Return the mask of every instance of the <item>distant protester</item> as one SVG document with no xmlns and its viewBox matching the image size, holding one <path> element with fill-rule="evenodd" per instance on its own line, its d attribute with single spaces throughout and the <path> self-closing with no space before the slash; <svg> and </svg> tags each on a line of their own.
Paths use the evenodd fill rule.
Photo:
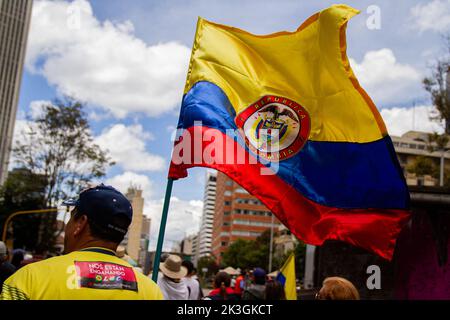
<svg viewBox="0 0 450 320">
<path fill-rule="evenodd" d="M 286 296 L 283 284 L 280 282 L 276 280 L 271 280 L 266 283 L 265 298 L 265 300 L 286 300 Z"/>
<path fill-rule="evenodd" d="M 247 271 L 244 269 L 242 269 L 239 276 L 236 279 L 235 285 L 234 288 L 235 292 L 240 296 L 241 296 L 245 286 L 245 278 Z"/>
<path fill-rule="evenodd" d="M 184 266 L 187 270 L 187 275 L 181 280 L 186 284 L 188 291 L 188 300 L 200 300 L 203 296 L 201 287 L 199 281 L 196 279 L 195 274 L 195 269 L 193 263 L 190 261 L 186 260 L 182 262 L 182 266 Z"/>
<path fill-rule="evenodd" d="M 214 282 L 214 288 L 204 300 L 239 300 L 240 296 L 234 291 L 234 289 L 230 287 L 231 283 L 231 278 L 229 274 L 225 272 L 218 272 L 215 277 Z"/>
<path fill-rule="evenodd" d="M 1 289 L 5 280 L 9 278 L 16 271 L 16 267 L 12 264 L 8 262 L 8 250 L 4 242 L 0 241 L 0 292 L 2 291 Z"/>
<path fill-rule="evenodd" d="M 38 246 L 33 253 L 34 254 L 30 257 L 27 255 L 25 255 L 24 259 L 21 261 L 20 266 L 21 267 L 25 266 L 32 263 L 38 262 L 44 260 L 48 258 L 48 252 L 45 247 L 39 246 Z"/>
<path fill-rule="evenodd" d="M 322 288 L 320 290 L 316 295 L 316 299 L 321 300 L 359 300 L 360 298 L 358 291 L 354 285 L 348 280 L 344 278 L 338 277 L 327 277 L 323 282 Z"/>
<path fill-rule="evenodd" d="M 266 286 L 266 271 L 261 268 L 255 268 L 252 273 L 252 274 L 251 278 L 252 282 L 244 291 L 242 297 L 243 300 L 264 300 L 265 298 Z"/>
<path fill-rule="evenodd" d="M 188 271 L 186 267 L 182 266 L 182 259 L 177 255 L 170 255 L 165 259 L 164 263 L 160 264 L 160 269 L 161 273 L 158 274 L 158 280 L 157 282 L 166 300 L 188 300 L 189 294 L 188 289 L 186 285 L 181 279 L 187 275 Z"/>
<path fill-rule="evenodd" d="M 11 264 L 13 264 L 17 270 L 21 267 L 21 264 L 25 257 L 25 251 L 21 249 L 14 249 L 13 252 L 11 262 Z"/>
<path fill-rule="evenodd" d="M 116 256 L 117 247 L 123 240 L 131 223 L 133 213 L 131 204 L 125 196 L 113 187 L 102 184 L 82 191 L 76 199 L 68 199 L 62 204 L 72 208 L 70 218 L 64 230 L 64 255 L 28 264 L 20 269 L 4 282 L 0 299 L 5 300 L 161 300 L 163 296 L 161 291 L 155 283 L 142 274 L 134 270 L 130 264 Z"/>
</svg>

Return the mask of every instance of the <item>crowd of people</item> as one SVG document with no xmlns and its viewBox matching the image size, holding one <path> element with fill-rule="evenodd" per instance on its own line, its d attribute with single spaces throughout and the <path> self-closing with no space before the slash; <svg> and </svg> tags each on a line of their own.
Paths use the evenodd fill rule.
<svg viewBox="0 0 450 320">
<path fill-rule="evenodd" d="M 158 275 L 158 285 L 162 292 L 165 299 L 172 300 L 285 300 L 285 294 L 283 285 L 275 279 L 268 278 L 265 271 L 261 268 L 256 268 L 249 272 L 243 270 L 237 278 L 233 279 L 231 275 L 224 271 L 219 271 L 215 276 L 212 284 L 212 288 L 207 295 L 205 295 L 196 274 L 194 266 L 191 261 L 182 261 L 178 255 L 164 255 L 161 259 L 160 271 Z"/>
<path fill-rule="evenodd" d="M 132 205 L 125 196 L 111 186 L 101 185 L 80 192 L 78 199 L 66 201 L 65 205 L 72 207 L 71 216 L 65 228 L 64 255 L 48 258 L 41 254 L 26 258 L 27 253 L 22 250 L 15 250 L 10 258 L 6 245 L 0 241 L 0 299 L 9 300 L 36 300 L 47 299 L 56 300 L 60 299 L 69 300 L 81 299 L 86 300 L 136 299 L 159 300 L 286 300 L 283 285 L 275 279 L 268 277 L 265 270 L 257 267 L 250 271 L 243 270 L 235 280 L 227 272 L 219 271 L 214 277 L 212 290 L 208 292 L 203 290 L 192 262 L 182 260 L 180 256 L 171 254 L 162 256 L 156 283 L 151 280 L 152 275 L 145 276 L 141 269 L 131 263 L 120 245 L 132 220 Z M 359 299 L 358 291 L 347 279 L 334 277 L 325 279 L 323 286 L 316 296 L 317 299 Z"/>
</svg>

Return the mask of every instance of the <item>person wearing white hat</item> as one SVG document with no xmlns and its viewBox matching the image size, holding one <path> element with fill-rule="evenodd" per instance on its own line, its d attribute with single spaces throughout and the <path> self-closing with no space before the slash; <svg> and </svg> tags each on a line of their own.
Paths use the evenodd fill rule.
<svg viewBox="0 0 450 320">
<path fill-rule="evenodd" d="M 182 266 L 182 259 L 177 255 L 169 255 L 162 265 L 161 263 L 159 269 L 160 267 L 161 274 L 158 275 L 158 279 L 157 283 L 161 290 L 165 299 L 168 300 L 188 300 L 189 293 L 186 284 L 180 280 L 186 276 L 187 272 L 188 272 L 186 267 Z"/>
</svg>

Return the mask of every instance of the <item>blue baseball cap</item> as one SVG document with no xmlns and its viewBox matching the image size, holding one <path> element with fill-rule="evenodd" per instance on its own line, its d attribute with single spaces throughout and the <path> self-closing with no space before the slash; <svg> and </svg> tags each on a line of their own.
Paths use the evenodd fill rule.
<svg viewBox="0 0 450 320">
<path fill-rule="evenodd" d="M 258 267 L 254 269 L 253 272 L 254 277 L 258 277 L 262 278 L 266 276 L 266 273 L 264 269 Z"/>
<path fill-rule="evenodd" d="M 114 230 L 125 235 L 129 224 L 131 224 L 133 212 L 131 203 L 123 194 L 111 186 L 107 186 L 102 183 L 102 184 L 96 186 L 82 191 L 79 195 L 77 199 L 70 199 L 63 202 L 62 205 L 75 207 L 79 213 L 85 215 L 100 227 Z M 121 225 L 114 223 L 116 217 L 124 217 L 128 219 L 129 223 L 126 229 Z"/>
</svg>

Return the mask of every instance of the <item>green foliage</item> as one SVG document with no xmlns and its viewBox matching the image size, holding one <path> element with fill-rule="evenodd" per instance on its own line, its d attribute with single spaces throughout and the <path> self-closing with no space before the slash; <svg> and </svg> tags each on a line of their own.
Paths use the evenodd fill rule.
<svg viewBox="0 0 450 320">
<path fill-rule="evenodd" d="M 255 267 L 259 267 L 267 269 L 269 261 L 270 230 L 270 228 L 264 232 L 254 241 L 239 239 L 230 245 L 224 253 L 222 261 L 223 267 L 230 266 L 243 269 L 251 269 Z"/>
<path fill-rule="evenodd" d="M 413 162 L 407 166 L 407 170 L 409 173 L 413 173 L 417 175 L 417 176 L 430 175 L 434 177 L 439 174 L 439 169 L 436 165 L 431 158 L 423 156 L 417 156 Z"/>
<path fill-rule="evenodd" d="M 448 75 L 450 68 L 450 35 L 445 36 L 446 44 L 444 50 L 446 51 L 442 58 L 437 60 L 431 68 L 431 75 L 423 79 L 423 86 L 430 94 L 433 105 L 436 107 L 437 113 L 430 118 L 438 121 L 445 120 L 445 133 L 450 135 L 450 92 L 448 92 L 450 85 L 447 84 L 447 79 L 450 79 Z"/>
<path fill-rule="evenodd" d="M 30 171 L 22 168 L 23 169 L 15 169 L 9 173 L 6 181 L 0 190 L 0 226 L 3 231 L 4 223 L 8 216 L 13 213 L 18 211 L 44 209 L 45 207 L 45 180 L 42 176 L 34 174 Z M 48 232 L 48 228 L 44 227 L 56 219 L 54 214 L 45 215 L 39 214 L 16 216 L 11 222 L 10 229 L 12 226 L 12 234 L 8 234 L 8 238 L 13 237 L 15 248 L 24 248 L 31 251 L 36 251 L 37 247 L 48 251 L 54 241 L 54 235 Z"/>
<path fill-rule="evenodd" d="M 13 148 L 13 159 L 17 167 L 22 168 L 10 174 L 0 196 L 0 216 L 5 220 L 8 215 L 16 211 L 54 207 L 63 199 L 74 196 L 88 185 L 91 180 L 104 176 L 108 165 L 112 165 L 107 153 L 94 143 L 82 103 L 70 98 L 66 98 L 43 106 L 41 115 L 33 119 L 29 119 L 27 128 L 20 133 L 20 137 Z M 14 227 L 15 243 L 29 247 L 34 240 L 34 247 L 41 250 L 52 249 L 56 235 L 56 215 L 49 214 L 38 217 L 18 217 Z M 20 230 L 25 230 L 25 226 L 29 226 L 30 230 L 28 234 Z"/>
<path fill-rule="evenodd" d="M 267 269 L 269 264 L 270 228 L 264 232 L 254 241 L 239 239 L 232 243 L 224 253 L 222 261 L 222 267 L 231 266 L 235 268 L 247 269 L 249 270 L 258 267 L 265 269 Z M 302 279 L 304 275 L 304 270 L 306 250 L 306 245 L 300 241 L 295 246 L 293 250 L 278 256 L 274 254 L 272 262 L 273 270 L 279 270 L 293 251 L 295 255 L 296 271 L 297 278 Z M 274 232 L 274 238 L 278 235 Z"/>
<path fill-rule="evenodd" d="M 43 107 L 43 112 L 37 119 L 33 119 L 27 129 L 21 133 L 22 137 L 16 143 L 13 153 L 15 161 L 19 166 L 29 169 L 32 173 L 43 175 L 46 181 L 46 187 L 45 204 L 50 207 L 55 206 L 62 199 L 71 196 L 85 188 L 92 179 L 104 176 L 107 166 L 112 164 L 105 151 L 101 150 L 99 146 L 94 143 L 89 127 L 86 115 L 83 111 L 83 104 L 67 97 L 64 101 L 57 100 L 54 104 L 50 103 Z"/>
<path fill-rule="evenodd" d="M 206 256 L 200 258 L 197 263 L 197 271 L 199 275 L 203 278 L 207 278 L 212 277 L 218 272 L 219 268 L 218 264 L 216 262 L 216 258 L 212 256 Z M 207 269 L 206 273 L 202 270 Z"/>
</svg>

